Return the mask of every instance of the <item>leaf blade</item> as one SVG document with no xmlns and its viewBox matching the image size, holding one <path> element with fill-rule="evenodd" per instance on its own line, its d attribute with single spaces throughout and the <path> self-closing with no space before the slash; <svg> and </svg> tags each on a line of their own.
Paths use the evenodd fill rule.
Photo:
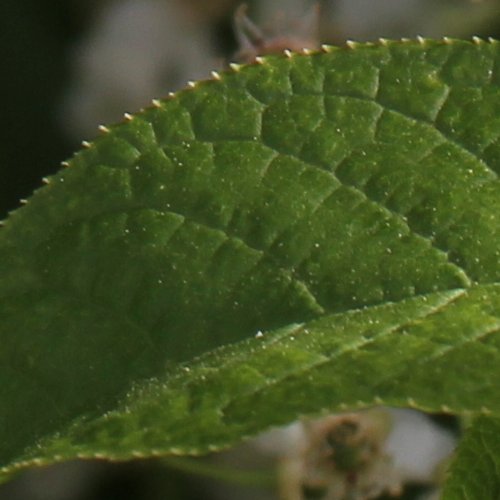
<svg viewBox="0 0 500 500">
<path fill-rule="evenodd" d="M 91 420 L 114 409 L 131 385 L 149 377 L 164 377 L 165 362 L 175 371 L 176 364 L 253 335 L 258 330 L 270 331 L 291 325 L 387 306 L 396 308 L 414 300 L 458 294 L 460 325 L 451 316 L 416 335 L 441 344 L 457 357 L 439 370 L 457 369 L 468 353 L 439 331 L 475 331 L 470 321 L 479 314 L 482 332 L 490 342 L 497 330 L 500 263 L 498 245 L 500 197 L 494 153 L 500 133 L 496 118 L 498 44 L 428 43 L 372 45 L 307 56 L 266 59 L 265 64 L 245 67 L 235 74 L 227 73 L 219 82 L 205 82 L 117 126 L 74 157 L 65 169 L 8 220 L 0 235 L 2 335 L 5 340 L 0 374 L 3 400 L 12 402 L 1 416 L 2 462 L 14 460 L 26 445 L 69 425 L 83 413 Z M 483 346 L 480 334 L 470 340 L 478 351 L 476 359 L 489 362 L 489 374 L 472 372 L 466 390 L 457 390 L 454 400 L 448 388 L 458 389 L 452 375 L 435 386 L 429 377 L 440 372 L 420 367 L 415 376 L 417 385 L 402 380 L 419 348 L 432 353 L 431 345 L 388 345 L 398 356 L 392 372 L 383 366 L 384 352 L 342 360 L 346 371 L 352 365 L 364 371 L 366 391 L 348 385 L 351 399 L 324 374 L 323 396 L 286 407 L 287 419 L 328 405 L 325 394 L 335 389 L 339 404 L 371 404 L 379 399 L 436 410 L 444 404 L 457 411 L 481 412 L 479 392 L 495 412 L 498 401 L 487 380 L 495 372 L 496 344 Z M 275 405 L 302 389 L 292 375 L 284 377 L 275 393 L 247 394 L 231 404 L 235 433 L 216 425 L 217 409 L 206 404 L 206 422 L 198 422 L 200 439 L 217 447 L 272 424 L 284 409 Z M 289 348 L 289 358 L 299 364 L 322 360 L 325 353 Z M 28 430 L 25 409 L 35 402 L 40 417 L 38 425 Z M 382 368 L 400 377 L 373 385 L 373 370 Z M 270 365 L 288 374 L 288 362 L 270 357 Z M 196 451 L 184 434 L 173 448 Z M 242 391 L 235 372 L 236 381 L 227 389 L 226 397 Z M 53 459 L 61 454 L 56 441 L 47 445 Z M 164 435 L 175 434 L 174 416 Z M 321 389 L 322 373 L 311 374 Z M 436 392 L 437 388 L 446 393 L 438 404 Z M 179 395 L 178 407 L 185 410 L 186 401 Z M 72 456 L 83 452 L 73 443 Z M 22 391 L 30 377 L 33 388 Z M 70 364 L 71 377 L 61 376 Z M 251 412 L 260 407 L 262 420 Z M 482 64 L 471 64 L 472 53 Z M 88 351 L 79 357 L 80 344 Z M 466 122 L 470 115 L 475 133 Z M 155 434 L 153 422 L 146 431 Z M 127 434 L 122 441 L 133 446 Z"/>
</svg>

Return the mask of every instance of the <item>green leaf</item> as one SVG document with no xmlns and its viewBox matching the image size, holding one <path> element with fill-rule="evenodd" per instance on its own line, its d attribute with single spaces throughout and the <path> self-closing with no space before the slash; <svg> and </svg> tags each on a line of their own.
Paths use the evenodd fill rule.
<svg viewBox="0 0 500 500">
<path fill-rule="evenodd" d="M 0 398 L 0 460 L 5 474 L 34 463 L 48 463 L 78 456 L 120 458 L 169 454 L 197 454 L 229 446 L 241 438 L 307 414 L 383 403 L 475 415 L 486 410 L 500 415 L 500 399 L 495 383 L 500 374 L 500 250 L 499 246 L 500 52 L 498 43 L 424 42 L 369 44 L 315 54 L 265 58 L 263 63 L 242 67 L 157 103 L 94 141 L 7 220 L 0 234 Z"/>
<path fill-rule="evenodd" d="M 476 419 L 466 432 L 459 446 L 455 457 L 450 469 L 447 482 L 443 492 L 443 500 L 477 499 L 498 498 L 500 493 L 500 419 L 483 416 Z"/>
</svg>

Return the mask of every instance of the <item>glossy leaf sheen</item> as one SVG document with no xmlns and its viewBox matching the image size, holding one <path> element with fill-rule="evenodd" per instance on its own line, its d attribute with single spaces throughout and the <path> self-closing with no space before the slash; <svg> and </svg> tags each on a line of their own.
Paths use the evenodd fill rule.
<svg viewBox="0 0 500 500">
<path fill-rule="evenodd" d="M 272 57 L 175 95 L 98 138 L 8 220 L 0 233 L 0 400 L 0 459 L 6 473 L 29 464 L 95 456 L 123 459 L 135 456 L 202 453 L 223 447 L 275 424 L 283 424 L 302 414 L 385 403 L 461 413 L 500 412 L 500 397 L 495 383 L 500 378 L 500 259 L 498 214 L 500 210 L 500 49 L 498 43 L 428 42 L 367 45 L 305 56 Z"/>
</svg>

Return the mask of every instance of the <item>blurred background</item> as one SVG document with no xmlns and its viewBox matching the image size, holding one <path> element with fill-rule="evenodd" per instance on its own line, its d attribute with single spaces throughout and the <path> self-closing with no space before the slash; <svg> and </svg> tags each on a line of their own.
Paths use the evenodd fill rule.
<svg viewBox="0 0 500 500">
<path fill-rule="evenodd" d="M 83 140 L 92 140 L 99 124 L 120 121 L 124 112 L 134 112 L 172 91 L 182 88 L 188 80 L 207 78 L 211 69 L 222 69 L 240 48 L 233 21 L 236 8 L 242 3 L 237 0 L 0 0 L 0 92 L 3 96 L 0 107 L 0 221 L 42 184 L 41 178 L 58 170 L 61 162 L 70 156 Z M 317 2 L 321 8 L 318 29 L 311 42 L 341 44 L 347 39 L 362 41 L 384 38 L 414 37 L 420 35 L 427 37 L 500 37 L 500 0 L 284 0 L 247 0 L 249 17 L 267 32 L 276 33 L 278 25 L 291 38 Z M 67 464 L 49 470 L 30 473 L 9 485 L 0 487 L 0 500 L 68 500 L 198 498 L 211 498 L 210 493 L 203 491 L 175 467 L 166 475 L 164 467 L 155 462 L 136 465 Z"/>
</svg>

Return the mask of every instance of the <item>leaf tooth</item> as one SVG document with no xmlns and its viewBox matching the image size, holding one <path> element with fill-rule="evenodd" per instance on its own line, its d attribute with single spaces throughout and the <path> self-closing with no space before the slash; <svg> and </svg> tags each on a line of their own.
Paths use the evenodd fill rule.
<svg viewBox="0 0 500 500">
<path fill-rule="evenodd" d="M 301 51 L 304 55 L 308 55 L 312 53 L 313 51 L 310 49 L 305 47 L 301 49 Z"/>
<path fill-rule="evenodd" d="M 177 447 L 173 447 L 169 449 L 169 452 L 174 455 L 182 455 L 183 453 L 183 449 Z M 186 453 L 189 454 L 194 454 L 196 453 L 196 449 L 192 449 L 194 450 L 186 450 Z"/>
<path fill-rule="evenodd" d="M 373 398 L 373 402 L 377 405 L 384 405 L 384 402 L 382 398 L 378 396 L 376 396 Z"/>
<path fill-rule="evenodd" d="M 153 106 L 153 107 L 160 108 L 161 106 L 161 101 L 158 99 L 152 99 L 151 102 Z"/>
<path fill-rule="evenodd" d="M 70 166 L 70 163 L 67 161 L 62 161 L 61 164 L 62 167 L 66 168 Z"/>
<path fill-rule="evenodd" d="M 22 198 L 19 200 L 20 204 L 25 205 L 28 203 L 28 200 L 24 198 Z"/>
<path fill-rule="evenodd" d="M 101 133 L 105 133 L 105 134 L 110 132 L 110 130 L 107 126 L 103 125 L 99 125 L 98 128 L 98 129 Z"/>
<path fill-rule="evenodd" d="M 241 64 L 235 63 L 234 62 L 229 64 L 230 69 L 236 72 L 240 71 L 240 70 L 242 66 Z"/>
<path fill-rule="evenodd" d="M 187 86 L 190 88 L 195 88 L 196 86 L 196 82 L 192 80 L 188 80 L 190 81 L 187 81 Z"/>
<path fill-rule="evenodd" d="M 417 38 L 417 40 L 420 45 L 424 45 L 426 43 L 426 39 L 420 35 L 417 35 L 416 40 Z"/>
<path fill-rule="evenodd" d="M 416 402 L 413 398 L 409 397 L 408 399 L 407 397 L 407 403 L 409 407 L 416 408 L 418 406 Z"/>
<path fill-rule="evenodd" d="M 347 40 L 346 42 L 346 46 L 351 49 L 355 49 L 359 46 L 359 42 L 356 42 L 352 40 Z"/>
<path fill-rule="evenodd" d="M 135 458 L 141 459 L 146 457 L 145 453 L 137 450 L 133 450 L 131 453 L 131 455 Z"/>
<path fill-rule="evenodd" d="M 24 461 L 20 461 L 13 464 L 11 468 L 14 469 L 20 469 L 29 467 L 31 464 L 31 462 L 27 460 L 22 460 Z M 8 468 L 7 469 L 8 471 Z"/>
<path fill-rule="evenodd" d="M 50 182 L 49 178 L 45 177 L 43 177 L 42 180 L 43 183 L 47 185 L 51 183 Z"/>
<path fill-rule="evenodd" d="M 477 36 L 472 36 L 472 40 L 474 44 L 479 45 L 485 42 L 484 41 L 484 40 Z"/>
<path fill-rule="evenodd" d="M 388 46 L 389 44 L 389 39 L 381 37 L 378 38 L 379 43 L 383 46 Z"/>
<path fill-rule="evenodd" d="M 497 44 L 498 43 L 498 39 L 497 41 L 496 39 L 492 37 L 488 37 L 488 39 L 487 39 L 489 43 L 493 44 Z"/>
<path fill-rule="evenodd" d="M 292 57 L 292 53 L 291 50 L 287 49 L 285 49 L 284 48 L 283 53 L 286 56 L 284 57 L 290 58 Z"/>
<path fill-rule="evenodd" d="M 175 97 L 175 93 L 173 92 L 168 92 L 167 97 L 167 98 L 171 99 Z"/>
<path fill-rule="evenodd" d="M 125 121 L 132 121 L 133 117 L 133 115 L 129 113 L 125 112 L 123 116 L 124 116 Z"/>
<path fill-rule="evenodd" d="M 402 37 L 401 40 L 402 43 L 411 43 L 414 41 L 410 38 L 406 37 Z"/>
<path fill-rule="evenodd" d="M 452 413 L 451 408 L 449 406 L 445 405 L 441 405 L 440 408 L 443 413 Z"/>
<path fill-rule="evenodd" d="M 257 64 L 261 64 L 261 65 L 265 63 L 265 59 L 263 57 L 259 56 L 257 56 L 256 58 L 255 56 L 255 61 Z"/>
<path fill-rule="evenodd" d="M 87 149 L 91 147 L 91 143 L 88 141 L 85 140 L 81 142 L 82 146 Z"/>
<path fill-rule="evenodd" d="M 220 80 L 221 78 L 221 77 L 220 73 L 214 70 L 214 71 L 209 72 L 214 80 Z"/>
<path fill-rule="evenodd" d="M 321 46 L 321 51 L 325 53 L 328 53 L 332 51 L 333 49 L 333 47 L 331 45 L 323 44 Z"/>
<path fill-rule="evenodd" d="M 492 411 L 488 408 L 484 406 L 482 406 L 480 410 L 482 414 L 487 415 L 491 415 Z"/>
<path fill-rule="evenodd" d="M 97 452 L 92 454 L 92 457 L 96 459 L 106 459 L 107 457 L 108 456 L 104 453 L 100 452 Z"/>
<path fill-rule="evenodd" d="M 443 40 L 444 43 L 449 45 L 453 43 L 453 41 L 450 37 L 444 36 L 442 40 Z"/>
</svg>

